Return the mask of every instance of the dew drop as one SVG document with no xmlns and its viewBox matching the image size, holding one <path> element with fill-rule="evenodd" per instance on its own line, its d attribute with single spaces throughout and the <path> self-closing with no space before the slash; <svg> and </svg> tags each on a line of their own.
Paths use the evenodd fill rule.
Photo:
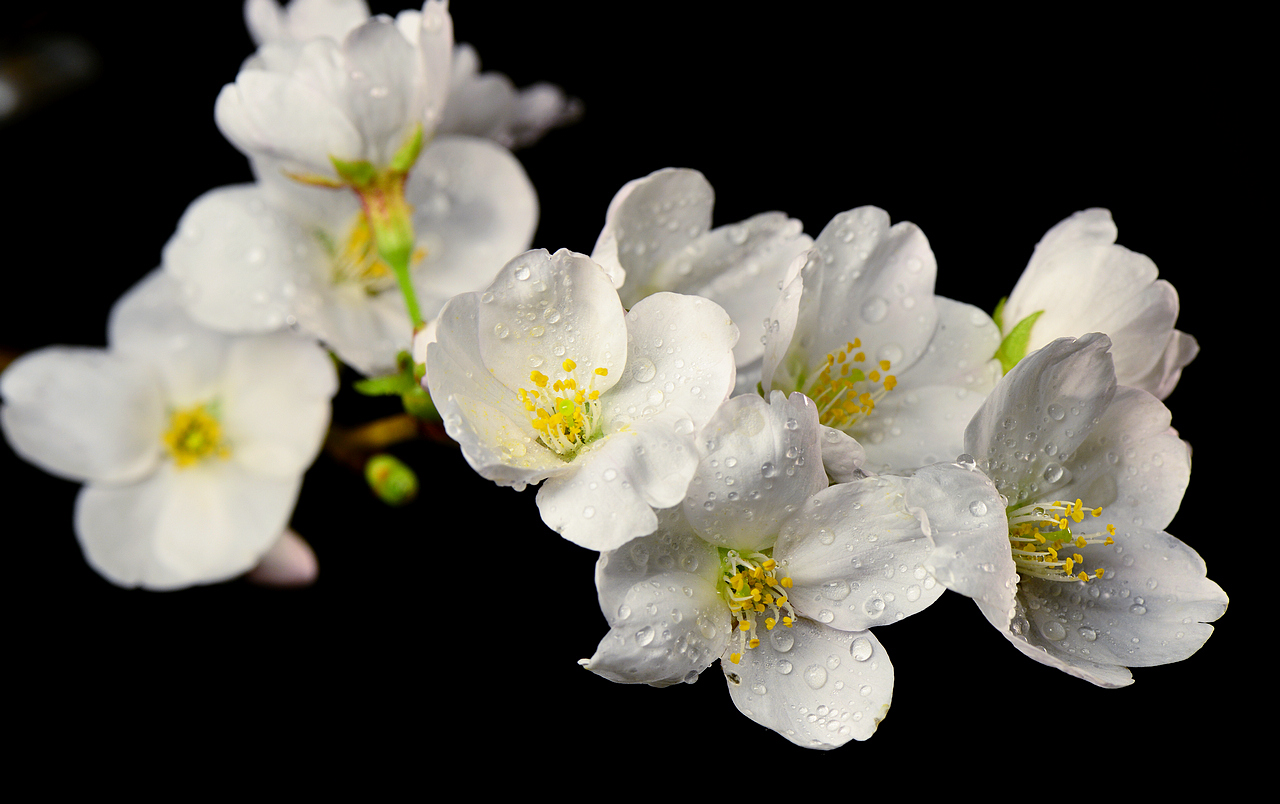
<svg viewBox="0 0 1280 804">
<path fill-rule="evenodd" d="M 873 646 L 870 640 L 865 637 L 858 637 L 852 643 L 850 648 L 853 659 L 860 662 L 867 661 L 871 656 L 873 652 Z"/>
<path fill-rule="evenodd" d="M 803 674 L 804 682 L 812 689 L 817 690 L 824 686 L 828 677 L 828 673 L 826 669 L 820 665 L 814 664 L 806 668 Z"/>
<path fill-rule="evenodd" d="M 644 626 L 635 633 L 635 640 L 637 644 L 643 647 L 648 645 L 653 641 L 655 634 L 654 629 L 648 626 Z"/>
</svg>

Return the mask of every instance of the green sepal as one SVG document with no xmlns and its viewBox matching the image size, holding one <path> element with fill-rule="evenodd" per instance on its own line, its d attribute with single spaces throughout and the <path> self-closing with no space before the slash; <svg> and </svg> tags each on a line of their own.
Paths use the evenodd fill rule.
<svg viewBox="0 0 1280 804">
<path fill-rule="evenodd" d="M 352 385 L 355 391 L 367 396 L 378 396 L 401 395 L 411 392 L 415 388 L 419 387 L 420 378 L 417 374 L 415 366 L 410 355 L 407 351 L 401 350 L 396 357 L 397 369 L 396 373 L 359 380 Z"/>
<path fill-rule="evenodd" d="M 402 394 L 401 399 L 406 412 L 419 419 L 431 421 L 440 421 L 440 416 L 429 393 L 420 384 L 416 384 L 413 389 Z"/>
<path fill-rule="evenodd" d="M 339 176 L 348 184 L 358 189 L 369 186 L 377 177 L 377 171 L 373 164 L 365 160 L 347 161 L 330 155 L 330 160 Z"/>
<path fill-rule="evenodd" d="M 411 375 L 406 377 L 405 373 L 400 373 L 362 379 L 353 384 L 354 390 L 363 395 L 370 396 L 383 396 L 402 395 L 412 390 L 416 384 Z"/>
<path fill-rule="evenodd" d="M 391 171 L 399 173 L 406 173 L 412 168 L 421 152 L 424 142 L 424 129 L 420 122 L 415 127 L 414 131 L 394 154 L 388 166 Z"/>
<path fill-rule="evenodd" d="M 1026 354 L 1030 338 L 1032 327 L 1037 319 L 1043 314 L 1044 310 L 1040 310 L 1029 315 L 1016 324 L 1006 337 L 1002 341 L 994 356 L 1001 362 L 1003 372 L 1007 374 Z"/>
<path fill-rule="evenodd" d="M 392 506 L 401 506 L 413 500 L 417 495 L 419 487 L 418 479 L 412 469 L 397 458 L 389 454 L 384 453 L 373 456 L 365 465 L 365 478 L 373 492 L 384 502 Z"/>
<path fill-rule="evenodd" d="M 1003 311 L 1008 298 L 1006 295 L 999 300 L 992 314 L 992 318 L 999 331 L 1003 332 Z"/>
</svg>

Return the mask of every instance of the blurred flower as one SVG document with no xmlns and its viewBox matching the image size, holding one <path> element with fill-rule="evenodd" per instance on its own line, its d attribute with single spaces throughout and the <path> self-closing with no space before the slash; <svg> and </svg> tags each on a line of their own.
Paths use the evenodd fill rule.
<svg viewBox="0 0 1280 804">
<path fill-rule="evenodd" d="M 270 332 L 292 323 L 330 346 L 342 360 L 368 376 L 395 370 L 397 353 L 410 347 L 413 329 L 394 276 L 377 252 L 367 217 L 354 194 L 298 185 L 285 197 L 258 183 L 215 188 L 189 206 L 164 252 L 164 268 L 182 283 L 184 307 L 200 323 L 225 332 Z M 528 247 L 537 222 L 538 206 L 534 190 L 518 161 L 502 148 L 480 139 L 440 138 L 423 150 L 404 187 L 416 239 L 410 274 L 424 317 L 435 316 L 451 296 L 483 287 L 508 260 Z"/>
<path fill-rule="evenodd" d="M 1139 389 L 1117 386 L 1108 337 L 1094 332 L 1077 339 L 1060 339 L 1021 360 L 999 383 L 966 430 L 966 447 L 975 459 L 971 465 L 990 476 L 989 492 L 980 496 L 971 488 L 939 488 L 931 498 L 911 501 L 931 508 L 932 537 L 946 562 L 930 567 L 941 584 L 974 598 L 987 619 L 1021 651 L 1037 661 L 1107 688 L 1133 683 L 1128 667 L 1166 664 L 1187 658 L 1207 640 L 1229 601 L 1219 586 L 1206 578 L 1206 564 L 1192 548 L 1163 531 L 1177 511 L 1189 479 L 1190 450 L 1170 426 L 1170 413 L 1158 399 Z"/>
<path fill-rule="evenodd" d="M 251 337 L 219 335 L 195 325 L 178 309 L 174 282 L 157 270 L 118 300 L 110 316 L 108 349 L 54 346 L 21 357 L 0 376 L 0 422 L 16 453 L 53 474 L 85 483 L 75 509 L 75 528 L 89 564 L 118 585 L 168 589 L 223 580 L 251 570 L 282 540 L 305 470 L 317 454 L 327 428 L 336 379 L 331 360 L 315 344 L 289 333 Z M 300 577 L 287 553 L 298 553 L 286 538 L 282 548 L 289 579 Z"/>
<path fill-rule="evenodd" d="M 963 428 L 999 377 L 1000 364 L 992 359 L 1001 339 L 991 318 L 975 307 L 933 295 L 937 263 L 924 235 L 914 224 L 901 222 L 890 227 L 888 213 L 874 207 L 862 207 L 837 215 L 819 235 L 807 261 L 794 263 L 765 334 L 762 380 L 764 390 L 801 391 L 817 402 L 823 423 L 852 435 L 866 448 L 868 465 L 876 471 L 901 472 L 953 458 L 963 450 Z"/>
<path fill-rule="evenodd" d="M 1078 212 L 1050 229 L 1037 245 L 1029 263 L 1000 311 L 1002 331 L 1007 337 L 1022 320 L 1039 312 L 1032 325 L 1024 351 L 1034 351 L 1061 337 L 1078 337 L 1089 332 L 1104 332 L 1111 340 L 1116 379 L 1120 385 L 1137 387 L 1163 399 L 1175 388 L 1182 370 L 1200 350 L 1194 338 L 1174 328 L 1179 309 L 1178 294 L 1169 282 L 1158 279 L 1158 271 L 1152 259 L 1115 244 L 1118 232 L 1108 210 L 1096 208 Z"/>
<path fill-rule="evenodd" d="M 744 334 L 734 349 L 738 373 L 736 393 L 754 392 L 758 383 L 763 346 L 759 335 L 753 335 L 777 302 L 782 282 L 792 261 L 812 245 L 813 240 L 802 232 L 802 223 L 779 212 L 762 213 L 739 223 L 710 229 L 714 192 L 704 176 L 696 170 L 668 168 L 628 183 L 613 198 L 591 258 L 626 278 L 618 292 L 625 308 L 656 292 L 667 291 L 704 296 L 723 306 Z"/>
<path fill-rule="evenodd" d="M 544 480 L 537 499 L 544 522 L 573 542 L 598 550 L 612 549 L 657 527 L 652 507 L 670 507 L 682 498 L 697 461 L 692 436 L 727 396 L 734 378 L 732 347 L 739 333 L 721 307 L 703 298 L 667 293 L 652 295 L 625 313 L 606 271 L 581 254 L 535 250 L 510 261 L 486 292 L 458 295 L 445 306 L 426 345 L 426 381 L 447 430 L 474 469 L 487 479 L 519 489 Z"/>
<path fill-rule="evenodd" d="M 569 98 L 556 86 L 543 81 L 519 91 L 507 76 L 494 72 L 480 72 L 480 58 L 472 46 L 434 38 L 429 43 L 434 49 L 452 45 L 448 96 L 434 129 L 439 134 L 467 134 L 490 139 L 508 148 L 519 148 L 532 144 L 550 129 L 572 123 L 581 115 L 582 105 L 577 99 Z M 353 30 L 369 20 L 370 12 L 364 0 L 292 0 L 282 8 L 275 0 L 248 0 L 245 5 L 246 23 L 255 42 L 260 45 L 303 42 L 321 35 L 340 42 Z M 422 11 L 402 11 L 396 17 L 395 23 L 409 41 L 418 44 L 416 37 L 423 14 L 436 13 L 424 5 Z"/>
</svg>

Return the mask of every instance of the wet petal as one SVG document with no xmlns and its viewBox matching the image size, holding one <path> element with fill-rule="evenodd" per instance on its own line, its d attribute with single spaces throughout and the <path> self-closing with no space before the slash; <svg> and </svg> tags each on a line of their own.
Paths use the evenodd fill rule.
<svg viewBox="0 0 1280 804">
<path fill-rule="evenodd" d="M 852 740 L 868 740 L 888 711 L 893 693 L 893 668 L 883 647 L 870 631 L 843 632 L 801 618 L 791 629 L 776 627 L 756 648 L 745 650 L 738 665 L 722 658 L 721 666 L 727 678 L 731 697 L 740 711 L 754 721 L 772 729 L 794 743 L 807 748 L 832 749 Z"/>
<path fill-rule="evenodd" d="M 934 549 L 915 513 L 908 510 L 903 498 L 908 481 L 897 477 L 874 477 L 829 487 L 815 495 L 783 525 L 773 555 L 780 565 L 778 576 L 789 576 L 794 584 L 789 599 L 800 614 L 841 630 L 852 631 L 898 621 L 927 607 L 944 591 L 923 566 Z"/>
</svg>

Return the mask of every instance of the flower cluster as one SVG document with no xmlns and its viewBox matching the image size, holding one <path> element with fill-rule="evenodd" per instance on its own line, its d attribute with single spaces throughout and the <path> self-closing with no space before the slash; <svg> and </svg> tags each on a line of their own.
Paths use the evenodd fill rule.
<svg viewBox="0 0 1280 804">
<path fill-rule="evenodd" d="M 1193 548 L 1168 532 L 1189 482 L 1190 452 L 1164 403 L 1199 347 L 1175 327 L 1179 298 L 1148 258 L 1121 247 L 1109 211 L 1079 211 L 1044 235 L 1018 283 L 991 313 L 934 293 L 941 265 L 922 229 L 872 205 L 843 210 L 817 232 L 779 210 L 713 227 L 713 187 L 699 171 L 671 167 L 626 183 L 612 199 L 591 253 L 530 247 L 541 209 L 531 181 L 512 151 L 577 118 L 581 105 L 547 83 L 519 91 L 502 75 L 481 72 L 475 49 L 454 43 L 453 21 L 443 0 L 392 17 L 371 15 L 363 0 L 248 0 L 244 14 L 257 47 L 213 107 L 219 130 L 251 163 L 254 182 L 210 190 L 190 204 L 164 249 L 162 264 L 114 304 L 106 349 L 54 346 L 21 357 L 0 376 L 0 424 L 16 453 L 54 474 L 83 483 L 73 520 L 88 563 L 114 584 L 167 590 L 244 576 L 283 586 L 313 579 L 316 559 L 288 525 L 305 472 L 322 448 L 359 470 L 386 503 L 406 504 L 420 487 L 413 471 L 381 448 L 423 434 L 452 442 L 479 476 L 519 492 L 534 484 L 543 528 L 598 554 L 594 583 L 608 630 L 581 666 L 607 681 L 662 687 L 693 682 L 718 661 L 733 703 L 744 715 L 803 748 L 829 749 L 870 737 L 889 710 L 896 676 L 878 629 L 926 612 L 948 589 L 973 599 L 984 617 L 1023 655 L 1103 688 L 1132 684 L 1131 668 L 1183 661 L 1205 644 L 1228 601 Z M 358 376 L 357 393 L 399 397 L 405 413 L 350 429 L 330 423 L 339 366 Z"/>
</svg>

